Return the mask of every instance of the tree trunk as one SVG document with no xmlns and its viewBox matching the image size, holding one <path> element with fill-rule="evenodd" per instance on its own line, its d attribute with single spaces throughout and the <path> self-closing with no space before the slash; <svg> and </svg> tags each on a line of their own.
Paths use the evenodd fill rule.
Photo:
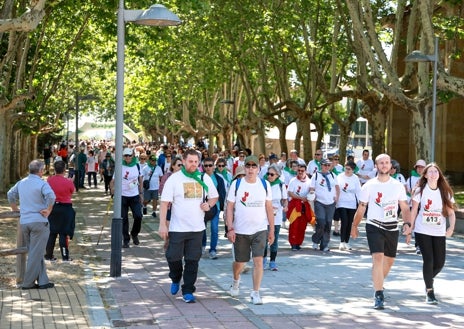
<svg viewBox="0 0 464 329">
<path fill-rule="evenodd" d="M 412 130 L 411 128 L 412 136 L 412 141 L 414 148 L 415 155 L 414 159 L 418 159 L 423 158 L 430 160 L 431 158 L 431 132 L 429 127 L 431 127 L 431 112 L 427 106 L 423 107 L 419 107 L 416 111 L 412 111 L 411 120 Z"/>
</svg>

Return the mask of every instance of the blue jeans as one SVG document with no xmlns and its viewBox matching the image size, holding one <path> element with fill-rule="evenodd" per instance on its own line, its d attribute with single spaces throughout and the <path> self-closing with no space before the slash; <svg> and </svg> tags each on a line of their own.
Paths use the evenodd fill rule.
<svg viewBox="0 0 464 329">
<path fill-rule="evenodd" d="M 213 251 L 217 252 L 216 251 L 217 246 L 218 242 L 219 219 L 219 217 L 220 211 L 218 210 L 217 214 L 215 216 L 210 222 L 211 237 L 210 246 L 210 252 Z M 207 236 L 206 229 L 203 234 L 202 245 L 204 247 L 206 247 L 207 241 Z M 207 223 L 204 224 L 207 226 Z"/>
<path fill-rule="evenodd" d="M 312 236 L 312 242 L 318 244 L 320 243 L 320 249 L 322 250 L 329 246 L 328 245 L 330 241 L 330 237 L 332 221 L 335 210 L 335 203 L 328 205 L 322 204 L 321 202 L 315 201 L 314 203 L 315 207 L 316 223 L 316 227 L 315 232 Z"/>
</svg>

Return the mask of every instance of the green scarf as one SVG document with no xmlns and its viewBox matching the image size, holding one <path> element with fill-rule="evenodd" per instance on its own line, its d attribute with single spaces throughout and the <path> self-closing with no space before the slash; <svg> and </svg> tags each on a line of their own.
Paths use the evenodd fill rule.
<svg viewBox="0 0 464 329">
<path fill-rule="evenodd" d="M 390 175 L 390 176 L 395 179 L 397 179 L 398 174 L 396 173 L 392 175 Z"/>
<path fill-rule="evenodd" d="M 297 174 L 297 172 L 286 166 L 285 168 L 284 166 L 284 171 L 285 171 L 294 176 L 298 175 Z"/>
<path fill-rule="evenodd" d="M 318 168 L 318 171 L 321 171 L 322 170 L 320 161 L 316 160 L 314 160 Z"/>
<path fill-rule="evenodd" d="M 414 169 L 412 170 L 411 171 L 411 176 L 417 177 L 421 177 L 421 175 L 417 173 L 418 172 Z"/>
<path fill-rule="evenodd" d="M 227 169 L 224 168 L 222 171 L 216 168 L 215 172 L 223 176 L 226 181 L 230 184 L 231 181 L 229 176 L 228 173 Z"/>
<path fill-rule="evenodd" d="M 276 179 L 274 182 L 270 182 L 271 187 L 275 185 L 283 183 L 279 180 L 281 179 L 280 178 Z"/>
<path fill-rule="evenodd" d="M 197 168 L 195 172 L 191 173 L 186 171 L 185 167 L 182 167 L 181 170 L 183 174 L 187 177 L 191 178 L 198 182 L 204 189 L 207 193 L 208 191 L 208 187 L 204 181 L 202 179 L 202 174 Z"/>
<path fill-rule="evenodd" d="M 332 171 L 337 177 L 340 173 L 335 167 L 334 167 Z"/>
<path fill-rule="evenodd" d="M 138 164 L 138 162 L 137 158 L 133 156 L 132 159 L 132 160 L 128 165 L 124 160 L 123 158 L 122 163 L 123 166 L 132 167 Z"/>
</svg>

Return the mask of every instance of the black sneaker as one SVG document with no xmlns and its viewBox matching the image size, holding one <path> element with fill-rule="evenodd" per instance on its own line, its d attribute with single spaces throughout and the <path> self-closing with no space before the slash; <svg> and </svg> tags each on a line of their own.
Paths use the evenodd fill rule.
<svg viewBox="0 0 464 329">
<path fill-rule="evenodd" d="M 122 248 L 129 248 L 129 244 L 130 243 L 127 242 L 123 243 Z"/>
<path fill-rule="evenodd" d="M 383 310 L 384 308 L 384 298 L 383 294 L 376 294 L 375 298 L 374 309 L 379 310 Z"/>
<path fill-rule="evenodd" d="M 140 244 L 138 236 L 132 236 L 132 238 L 134 245 L 138 245 Z"/>
<path fill-rule="evenodd" d="M 152 212 L 152 217 L 155 218 L 157 217 L 156 212 Z"/>
<path fill-rule="evenodd" d="M 434 290 L 431 290 L 427 292 L 426 297 L 426 302 L 427 304 L 431 304 L 435 305 L 438 304 L 438 300 L 436 298 L 434 294 Z"/>
<path fill-rule="evenodd" d="M 147 207 L 143 207 L 143 215 L 147 215 Z"/>
</svg>

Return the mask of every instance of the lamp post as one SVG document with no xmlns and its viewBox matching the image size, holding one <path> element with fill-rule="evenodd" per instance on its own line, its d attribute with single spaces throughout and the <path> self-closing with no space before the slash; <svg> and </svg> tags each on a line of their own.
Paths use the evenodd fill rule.
<svg viewBox="0 0 464 329">
<path fill-rule="evenodd" d="M 431 162 L 435 162 L 435 149 L 436 127 L 436 103 L 437 85 L 436 87 L 437 79 L 437 66 L 439 57 L 438 56 L 438 44 L 439 38 L 435 37 L 434 51 L 434 55 L 426 55 L 419 51 L 415 50 L 405 58 L 405 62 L 433 62 L 433 85 L 432 108 L 432 124 L 431 137 L 430 158 Z"/>
<path fill-rule="evenodd" d="M 119 0 L 117 28 L 117 82 L 116 103 L 115 160 L 114 201 L 113 216 L 111 230 L 111 250 L 110 273 L 111 277 L 117 277 L 121 276 L 121 261 L 122 257 L 121 253 L 122 243 L 122 219 L 121 215 L 122 201 L 122 182 L 121 180 L 122 174 L 123 125 L 124 113 L 124 64 L 125 56 L 124 52 L 125 40 L 125 22 L 133 22 L 140 25 L 157 26 L 173 26 L 181 24 L 181 20 L 177 16 L 162 5 L 158 4 L 150 6 L 148 10 L 128 10 L 124 9 L 124 0 Z"/>
<path fill-rule="evenodd" d="M 231 140 L 231 148 L 233 149 L 235 145 L 234 144 L 234 138 L 236 119 L 237 114 L 236 111 L 236 94 L 234 91 L 233 96 L 233 100 L 222 100 L 221 103 L 224 104 L 232 104 L 233 106 L 233 116 Z"/>
<path fill-rule="evenodd" d="M 75 126 L 75 146 L 74 150 L 75 154 L 75 179 L 74 181 L 76 192 L 79 190 L 79 183 L 80 177 L 79 168 L 79 164 L 78 157 L 79 153 L 78 126 L 79 104 L 80 100 L 98 100 L 99 98 L 93 94 L 89 94 L 82 96 L 77 92 L 76 91 L 75 98 L 75 109 L 76 113 Z"/>
</svg>

